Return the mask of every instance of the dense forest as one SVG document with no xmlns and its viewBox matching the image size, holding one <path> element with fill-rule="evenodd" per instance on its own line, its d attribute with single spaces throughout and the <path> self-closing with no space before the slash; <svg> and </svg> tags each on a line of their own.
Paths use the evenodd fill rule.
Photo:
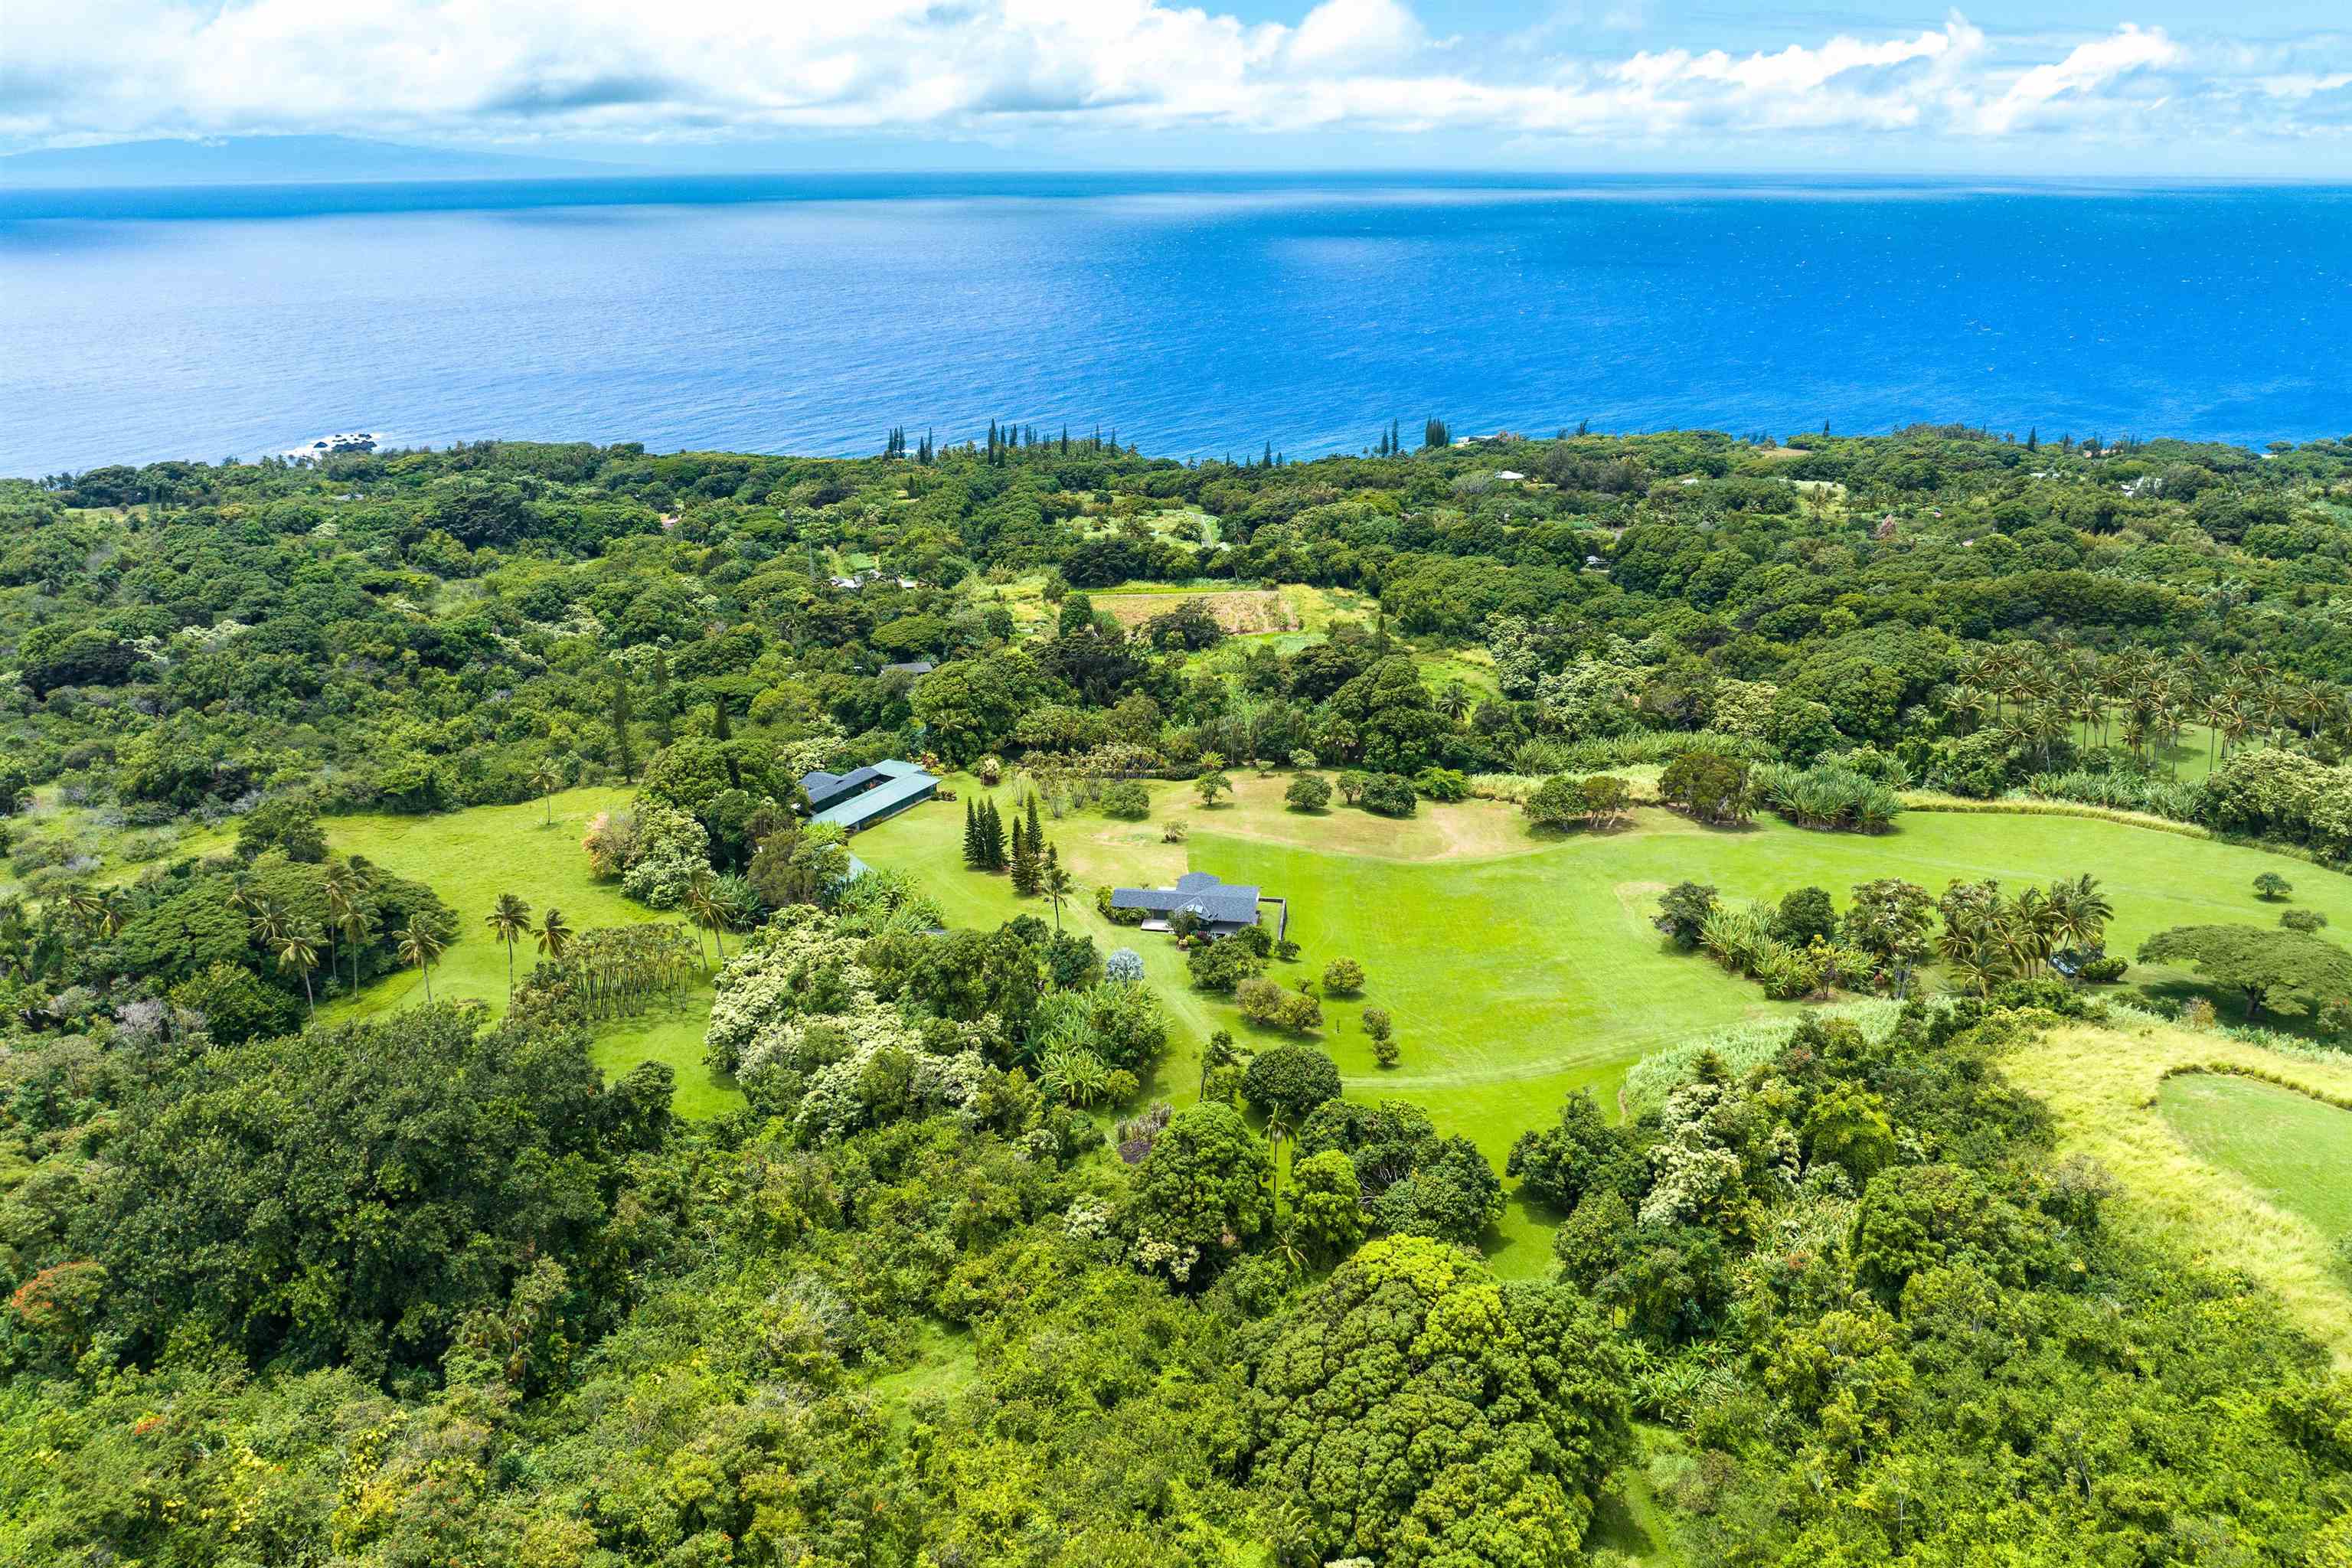
<svg viewBox="0 0 2352 1568">
<path fill-rule="evenodd" d="M 1578 1093 L 1497 1167 L 1405 1100 L 1350 1096 L 1311 1047 L 1213 1047 L 1195 1094 L 1150 1099 L 1168 1026 L 1125 963 L 1060 930 L 1050 867 L 1024 862 L 1054 905 L 991 931 L 957 930 L 903 877 L 847 874 L 839 835 L 808 821 L 803 774 L 896 758 L 1025 776 L 1116 813 L 1122 784 L 1282 766 L 1392 816 L 1479 791 L 1565 823 L 1622 811 L 1609 770 L 1663 764 L 1659 798 L 1706 821 L 1767 808 L 1813 827 L 1870 833 L 1911 797 L 2035 799 L 2263 842 L 2333 870 L 2352 850 L 2352 440 L 2246 449 L 1922 426 L 1888 436 L 1448 437 L 1310 462 L 1185 463 L 1011 424 L 961 447 L 894 433 L 875 458 L 822 459 L 509 443 L 288 462 L 163 463 L 0 484 L 0 1559 L 177 1564 L 1315 1564 L 1530 1568 L 1581 1563 L 2352 1564 L 2352 1383 L 2252 1279 L 2191 1268 L 2127 1223 L 2109 1173 L 2058 1152 L 2048 1111 L 2002 1071 L 2015 1041 L 2104 1005 L 2036 952 L 2005 963 L 1965 888 L 1945 894 L 1941 955 L 1973 984 L 1913 995 L 1935 918 L 1927 890 L 1875 883 L 1791 939 L 1891 997 L 1883 1023 L 1818 1015 L 1744 1070 L 1706 1053 L 1634 1115 Z M 723 953 L 708 1048 L 747 1098 L 715 1121 L 677 1118 L 668 1068 L 601 1074 L 588 1042 L 631 994 L 677 985 L 699 945 L 488 911 L 517 978 L 504 1016 L 446 1000 L 363 1020 L 316 1014 L 481 931 L 484 913 L 329 846 L 337 816 L 521 804 L 585 783 L 635 792 L 584 849 L 639 904 L 688 913 Z M 2291 924 L 2226 952 L 2191 927 L 2166 938 L 2323 1042 L 2352 1026 L 2352 959 Z M 1311 637 L 1239 636 L 1187 595 L 1126 622 L 1094 599 L 1147 584 L 1314 586 L 1346 607 Z M 1547 1278 L 1498 1279 L 1478 1252 L 1511 1181 L 1557 1227 Z M 1195 954 L 1233 992 L 1265 957 L 1226 942 Z M 1710 905 L 1669 901 L 1660 929 L 1696 945 Z"/>
</svg>

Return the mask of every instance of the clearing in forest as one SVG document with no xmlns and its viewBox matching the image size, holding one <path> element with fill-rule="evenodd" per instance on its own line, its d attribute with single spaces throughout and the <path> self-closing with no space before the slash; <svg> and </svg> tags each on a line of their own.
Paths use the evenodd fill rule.
<svg viewBox="0 0 2352 1568">
<path fill-rule="evenodd" d="M 2238 1175 L 2272 1205 L 2311 1220 L 2333 1242 L 2352 1236 L 2352 1112 L 2289 1088 L 2242 1076 L 2202 1072 L 2177 1074 L 2165 1080 L 2158 1100 L 2164 1118 L 2190 1151 L 2203 1161 Z"/>
<path fill-rule="evenodd" d="M 2243 1270 L 2273 1289 L 2297 1323 L 2333 1351 L 2341 1363 L 2352 1363 L 2352 1293 L 2335 1267 L 2335 1231 L 2319 1215 L 2342 1223 L 2352 1202 L 2352 1179 L 2341 1127 L 2323 1118 L 2352 1116 L 2310 1096 L 2352 1099 L 2352 1058 L 2338 1060 L 2272 1050 L 2215 1034 L 2156 1023 L 2117 1028 L 2077 1023 L 2061 1026 L 2011 1051 L 2002 1064 L 2018 1085 L 2045 1100 L 2059 1125 L 2061 1152 L 2092 1157 L 2117 1180 L 2129 1222 L 2153 1243 L 2217 1271 Z M 2271 1186 L 2284 1174 L 2280 1153 L 2263 1145 L 2284 1138 L 2302 1146 L 2290 1159 L 2333 1159 L 2293 1205 Z M 2215 1083 L 2221 1074 L 2259 1075 L 2277 1081 L 2249 1086 L 2302 1101 L 2294 1106 Z"/>
<path fill-rule="evenodd" d="M 1351 1096 L 1411 1098 L 1426 1107 L 1443 1131 L 1466 1133 L 1500 1166 L 1518 1134 L 1550 1121 L 1565 1094 L 1589 1087 L 1608 1105 L 1633 1062 L 1684 1038 L 1799 1012 L 1698 955 L 1674 952 L 1648 923 L 1654 900 L 1633 893 L 1690 879 L 1714 884 L 1727 900 L 1770 899 L 1811 883 L 1845 900 L 1853 884 L 1883 877 L 1906 877 L 1939 893 L 1949 880 L 1995 877 L 2010 889 L 2092 871 L 2116 909 L 2107 946 L 2126 955 L 2153 932 L 2178 924 L 2276 920 L 2250 890 L 2256 871 L 2282 868 L 2297 882 L 2297 902 L 2352 925 L 2352 880 L 2253 849 L 2077 817 L 1908 814 L 1895 832 L 1874 837 L 1801 831 L 1767 817 L 1744 829 L 1705 829 L 1653 807 L 1619 833 L 1538 837 L 1513 808 L 1487 801 L 1423 806 L 1414 818 L 1395 822 L 1343 806 L 1304 816 L 1278 806 L 1281 783 L 1236 774 L 1242 799 L 1204 811 L 1188 784 L 1154 784 L 1152 819 L 1130 824 L 1087 811 L 1045 826 L 1080 888 L 1062 917 L 1108 947 L 1133 946 L 1171 1012 L 1175 1045 L 1149 1092 L 1183 1104 L 1196 1097 L 1202 1044 L 1219 1026 L 1261 1049 L 1285 1037 L 1243 1020 L 1231 1002 L 1192 990 L 1182 957 L 1166 936 L 1111 925 L 1092 908 L 1097 884 L 1168 886 L 1181 870 L 1202 870 L 1286 898 L 1302 961 L 1271 971 L 1286 986 L 1343 955 L 1363 963 L 1370 980 L 1362 997 L 1325 1000 L 1320 1045 L 1337 1059 Z M 967 871 L 961 863 L 961 809 L 922 806 L 858 837 L 856 850 L 869 864 L 905 870 L 942 902 L 950 923 L 989 927 L 1024 911 L 1053 918 L 1043 900 L 1017 900 L 1007 879 Z M 1549 1216 L 1526 1215 L 1515 1202 L 1496 1239 L 1496 1266 L 1512 1274 L 1547 1273 Z M 1367 1004 L 1390 1010 L 1404 1056 L 1397 1069 L 1378 1068 L 1359 1018 Z M 2121 992 L 2161 1003 L 2200 993 L 2183 974 L 2137 968 Z M 1160 826 L 1172 816 L 1187 821 L 1186 843 L 1163 843 Z M 1002 810 L 1016 809 L 1017 787 L 1009 781 L 994 793 Z"/>
<path fill-rule="evenodd" d="M 653 910 L 621 896 L 618 881 L 594 879 L 580 841 L 597 812 L 626 808 L 627 792 L 591 788 L 562 792 L 547 803 L 481 807 L 432 816 L 368 814 L 324 819 L 331 845 L 339 853 L 362 856 L 395 874 L 429 884 L 457 917 L 458 935 L 433 968 L 432 989 L 436 1000 L 472 998 L 502 1014 L 507 1001 L 508 953 L 482 922 L 501 893 L 512 892 L 531 905 L 534 924 L 551 906 L 560 908 L 571 931 L 681 920 L 677 913 Z M 637 1017 L 609 1022 L 598 1029 L 592 1055 L 612 1080 L 646 1059 L 667 1063 L 677 1077 L 677 1110 L 690 1118 L 714 1115 L 741 1103 L 740 1093 L 703 1064 L 703 1044 L 713 993 L 703 984 Z M 325 1012 L 330 1022 L 368 1017 L 424 999 L 423 978 L 414 970 L 386 977 Z M 537 949 L 526 939 L 513 953 L 518 977 L 538 961 Z"/>
<path fill-rule="evenodd" d="M 1189 601 L 1202 605 L 1225 632 L 1241 636 L 1301 630 L 1297 618 L 1281 593 L 1274 590 L 1226 590 L 1212 592 L 1115 594 L 1092 595 L 1094 607 L 1115 617 L 1124 628 L 1131 629 Z"/>
</svg>

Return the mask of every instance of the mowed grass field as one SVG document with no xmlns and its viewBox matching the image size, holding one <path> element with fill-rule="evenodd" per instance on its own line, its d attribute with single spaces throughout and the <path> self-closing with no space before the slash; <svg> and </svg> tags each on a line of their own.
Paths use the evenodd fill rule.
<svg viewBox="0 0 2352 1568">
<path fill-rule="evenodd" d="M 625 791 L 590 788 L 560 793 L 545 804 L 478 807 L 436 816 L 361 815 L 326 819 L 331 846 L 339 853 L 361 855 L 395 874 L 429 884 L 457 915 L 460 933 L 432 970 L 435 999 L 474 998 L 502 1014 L 508 994 L 508 954 L 482 923 L 500 894 L 512 891 L 531 906 L 535 922 L 551 905 L 561 910 L 572 931 L 678 919 L 625 900 L 616 881 L 595 880 L 580 846 L 587 824 L 598 812 L 627 805 Z M 599 1029 L 593 1056 L 611 1079 L 644 1060 L 664 1061 L 676 1075 L 677 1111 L 688 1117 L 712 1116 L 741 1103 L 739 1091 L 711 1072 L 701 1058 L 712 994 L 707 984 L 684 994 L 669 1005 Z M 326 1011 L 332 1021 L 377 1016 L 424 998 L 424 982 L 414 971 L 383 979 Z M 535 945 L 519 943 L 513 959 L 518 975 L 537 961 Z"/>
<path fill-rule="evenodd" d="M 1337 1058 L 1352 1096 L 1411 1098 L 1427 1108 L 1443 1131 L 1470 1135 L 1499 1167 L 1518 1133 L 1549 1121 L 1565 1094 L 1589 1087 L 1609 1105 L 1627 1067 L 1653 1049 L 1752 1019 L 1796 1013 L 1699 956 L 1673 952 L 1648 923 L 1660 892 L 1685 879 L 1714 884 L 1727 899 L 1773 899 L 1807 883 L 1826 887 L 1843 902 L 1855 882 L 1898 875 L 1940 891 L 1948 880 L 1995 877 L 2011 888 L 2091 871 L 2117 910 L 2107 945 L 2126 956 L 2146 937 L 2171 925 L 2226 921 L 2273 924 L 2278 909 L 2252 897 L 2252 876 L 2274 868 L 2296 884 L 2295 902 L 2328 914 L 2336 930 L 2352 923 L 2352 879 L 2264 852 L 2090 819 L 1910 813 L 1895 832 L 1874 837 L 1803 832 L 1766 817 L 1745 830 L 1706 830 L 1664 810 L 1639 810 L 1631 827 L 1605 836 L 1535 837 L 1513 808 L 1487 801 L 1424 806 L 1416 818 L 1396 823 L 1343 806 L 1308 816 L 1281 807 L 1283 779 L 1238 774 L 1239 798 L 1204 810 L 1187 785 L 1154 784 L 1154 819 L 1130 825 L 1086 812 L 1046 826 L 1082 891 L 1064 915 L 1104 946 L 1133 945 L 1172 1013 L 1177 1043 L 1150 1091 L 1183 1104 L 1196 1095 L 1201 1042 L 1217 1026 L 1261 1047 L 1283 1037 L 1244 1022 L 1230 1003 L 1192 991 L 1181 958 L 1166 936 L 1110 926 L 1091 907 L 1097 883 L 1164 885 L 1185 869 L 1208 871 L 1286 899 L 1302 963 L 1272 971 L 1287 984 L 1340 955 L 1358 959 L 1370 977 L 1362 998 L 1326 1001 L 1322 1045 Z M 951 923 L 989 925 L 1045 905 L 1015 900 L 1005 879 L 968 872 L 961 866 L 961 805 L 923 805 L 858 837 L 856 850 L 868 863 L 907 870 L 942 902 Z M 1548 1270 L 1547 1233 L 1558 1216 L 1525 1212 L 1515 1200 L 1495 1241 L 1497 1267 L 1522 1275 Z M 1376 1067 L 1358 1017 L 1366 1004 L 1391 1011 L 1403 1052 L 1399 1068 Z M 2159 1004 L 2193 993 L 2186 975 L 2135 968 L 2131 981 Z M 1187 844 L 1160 842 L 1160 821 L 1173 815 L 1189 823 Z M 1017 787 L 1010 781 L 994 792 L 1002 809 L 1013 809 Z"/>
<path fill-rule="evenodd" d="M 2158 1100 L 2165 1121 L 2200 1160 L 2237 1174 L 2271 1204 L 2312 1221 L 2332 1241 L 2352 1237 L 2352 1112 L 2286 1088 L 2242 1076 L 2189 1072 L 2166 1079 Z"/>
<path fill-rule="evenodd" d="M 2352 1057 L 2284 1052 L 2168 1024 L 2134 1021 L 2113 1026 L 2071 1023 L 2021 1044 L 2002 1058 L 2008 1076 L 2047 1103 L 2056 1122 L 2061 1154 L 2090 1156 L 2116 1179 L 2125 1223 L 2154 1243 L 2216 1271 L 2242 1271 L 2271 1288 L 2301 1327 L 2332 1350 L 2339 1365 L 2352 1367 L 2352 1291 L 2336 1264 L 2336 1243 L 2352 1230 L 2352 1161 L 2344 1125 L 2352 1116 L 2320 1099 L 2352 1100 Z"/>
</svg>

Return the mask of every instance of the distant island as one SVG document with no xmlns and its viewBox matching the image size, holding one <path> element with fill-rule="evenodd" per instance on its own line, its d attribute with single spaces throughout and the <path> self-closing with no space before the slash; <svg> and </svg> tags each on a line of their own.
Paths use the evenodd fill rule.
<svg viewBox="0 0 2352 1568">
<path fill-rule="evenodd" d="M 351 183 L 397 181 L 587 177 L 627 173 L 629 166 L 585 160 L 418 146 L 335 135 L 286 135 L 132 141 L 92 146 L 27 151 L 0 157 L 0 187 L 58 187 Z"/>
</svg>

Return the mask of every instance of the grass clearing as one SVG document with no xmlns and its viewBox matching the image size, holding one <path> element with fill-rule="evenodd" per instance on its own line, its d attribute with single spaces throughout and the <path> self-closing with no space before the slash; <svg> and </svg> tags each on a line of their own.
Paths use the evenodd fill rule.
<svg viewBox="0 0 2352 1568">
<path fill-rule="evenodd" d="M 579 844 L 589 820 L 600 811 L 625 807 L 630 797 L 623 791 L 590 788 L 561 792 L 545 804 L 478 807 L 438 816 L 363 815 L 326 819 L 331 846 L 339 853 L 361 855 L 394 874 L 429 884 L 457 915 L 459 933 L 433 969 L 432 990 L 436 1000 L 475 998 L 499 1015 L 507 1004 L 508 954 L 482 926 L 483 918 L 501 893 L 513 892 L 531 905 L 535 919 L 554 905 L 574 931 L 679 919 L 625 900 L 616 882 L 593 879 Z M 637 1018 L 616 1021 L 598 1030 L 593 1056 L 611 1079 L 644 1060 L 669 1064 L 677 1078 L 677 1107 L 681 1116 L 708 1117 L 741 1104 L 740 1093 L 701 1062 L 712 993 L 706 984 Z M 335 1021 L 376 1016 L 424 998 L 423 980 L 413 972 L 387 977 L 323 1011 Z M 513 955 L 518 974 L 536 960 L 536 950 L 525 943 Z"/>
<path fill-rule="evenodd" d="M 1425 1105 L 1442 1131 L 1469 1135 L 1499 1166 L 1518 1134 L 1550 1120 L 1565 1094 L 1589 1087 L 1610 1104 L 1633 1062 L 1688 1037 L 1799 1012 L 1704 959 L 1670 951 L 1647 922 L 1659 890 L 1686 879 L 1715 884 L 1727 899 L 1773 899 L 1811 883 L 1843 899 L 1855 882 L 1899 875 L 1939 891 L 1949 879 L 1995 877 L 2011 888 L 2088 870 L 2100 877 L 2116 910 L 2108 945 L 2122 953 L 2168 926 L 2225 921 L 2273 923 L 2276 910 L 2253 899 L 2250 881 L 2262 869 L 2281 868 L 2297 881 L 2297 902 L 2352 926 L 2352 880 L 2262 851 L 2067 816 L 1914 815 L 1879 837 L 1805 832 L 1767 818 L 1743 830 L 1709 830 L 1663 810 L 1644 809 L 1620 833 L 1537 837 L 1514 808 L 1488 801 L 1433 807 L 1400 823 L 1346 807 L 1304 816 L 1280 806 L 1284 778 L 1240 774 L 1235 800 L 1204 810 L 1185 784 L 1155 784 L 1152 821 L 1129 824 L 1086 813 L 1046 826 L 1082 891 L 1065 917 L 1108 947 L 1134 946 L 1171 1011 L 1175 1046 L 1148 1092 L 1182 1103 L 1195 1097 L 1201 1044 L 1218 1026 L 1257 1047 L 1282 1037 L 1243 1022 L 1231 1004 L 1192 990 L 1180 955 L 1165 937 L 1109 925 L 1091 907 L 1094 885 L 1165 885 L 1183 869 L 1204 870 L 1286 897 L 1303 962 L 1273 971 L 1286 984 L 1344 955 L 1364 963 L 1370 982 L 1362 998 L 1326 1001 L 1322 1038 L 1355 1096 L 1403 1096 Z M 1044 905 L 1015 900 L 1005 879 L 972 875 L 961 866 L 961 810 L 922 806 L 857 837 L 861 858 L 911 873 L 959 924 L 991 925 Z M 1499 1269 L 1522 1276 L 1548 1272 L 1549 1216 L 1514 1201 L 1489 1248 Z M 1378 1068 L 1359 1020 L 1367 1004 L 1391 1011 L 1404 1056 L 1398 1069 Z M 2199 993 L 2184 975 L 2158 969 L 2133 973 L 2158 1005 Z M 1160 822 L 1174 816 L 1189 825 L 1185 845 L 1161 843 Z M 996 791 L 1001 808 L 1016 804 L 1015 784 Z"/>
<path fill-rule="evenodd" d="M 2163 1107 L 2168 1074 L 2253 1074 L 2326 1096 L 2352 1097 L 2352 1060 L 2310 1059 L 2169 1025 L 2063 1026 L 2011 1052 L 2004 1063 L 2015 1081 L 2045 1100 L 2057 1120 L 2063 1152 L 2090 1155 L 2120 1180 L 2132 1221 L 2154 1242 L 2202 1267 L 2245 1271 L 2273 1289 L 2300 1326 L 2333 1351 L 2340 1364 L 2352 1364 L 2352 1294 L 2332 1268 L 2333 1237 L 2313 1217 L 2273 1202 L 2255 1179 L 2208 1156 L 2177 1127 Z M 2339 1156 L 2334 1184 L 2347 1181 Z M 2319 1105 L 2334 1116 L 2352 1114 Z"/>
<path fill-rule="evenodd" d="M 1097 610 L 1109 615 L 1129 631 L 1188 601 L 1200 603 L 1227 634 L 1244 635 L 1303 630 L 1294 620 L 1292 610 L 1280 593 L 1271 590 L 1223 590 L 1210 592 L 1117 594 L 1094 595 L 1092 601 Z"/>
<path fill-rule="evenodd" d="M 2164 1120 L 2199 1159 L 2238 1175 L 2272 1205 L 2311 1221 L 2333 1242 L 2352 1235 L 2352 1112 L 2289 1089 L 2243 1076 L 2186 1072 L 2165 1079 L 2158 1101 Z"/>
</svg>

